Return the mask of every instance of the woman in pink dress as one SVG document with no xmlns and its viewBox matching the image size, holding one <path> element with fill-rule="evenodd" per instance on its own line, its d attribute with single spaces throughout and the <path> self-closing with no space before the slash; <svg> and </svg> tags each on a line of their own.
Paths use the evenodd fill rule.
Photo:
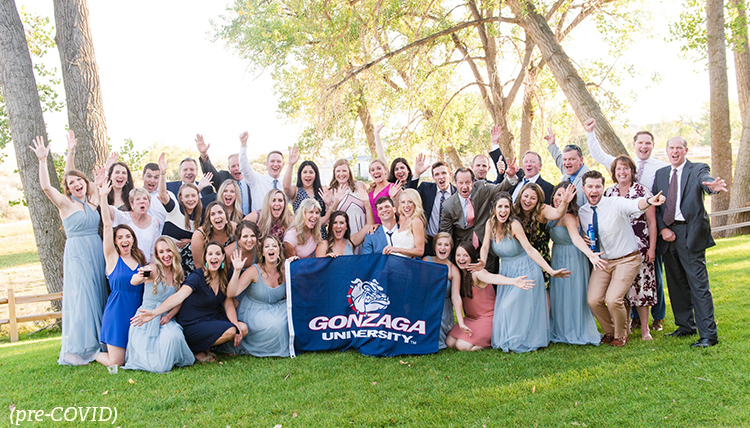
<svg viewBox="0 0 750 428">
<path fill-rule="evenodd" d="M 285 233 L 283 245 L 286 258 L 294 257 L 303 258 L 310 258 L 315 257 L 315 252 L 318 245 L 322 240 L 321 234 L 320 217 L 321 208 L 318 202 L 314 199 L 306 199 L 301 204 L 295 215 L 293 223 Z"/>
<path fill-rule="evenodd" d="M 387 181 L 388 171 L 386 164 L 381 160 L 377 158 L 370 163 L 369 170 L 369 174 L 373 181 L 368 190 L 368 197 L 373 217 L 375 224 L 382 224 L 377 213 L 376 205 L 376 201 L 381 197 L 387 196 L 394 200 L 397 200 L 398 195 L 402 188 L 401 183 L 395 184 Z"/>
<path fill-rule="evenodd" d="M 477 263 L 479 254 L 470 242 L 464 241 L 458 245 L 455 255 L 456 266 L 460 269 L 461 277 L 460 285 L 455 283 L 452 287 L 451 296 L 456 316 L 457 322 L 446 339 L 446 346 L 461 351 L 474 351 L 489 348 L 491 344 L 495 299 L 495 291 L 491 284 L 506 285 L 512 285 L 527 290 L 534 286 L 533 281 L 526 280 L 526 276 L 510 278 L 497 274 L 492 274 L 483 269 L 479 271 L 469 272 L 469 265 Z"/>
</svg>

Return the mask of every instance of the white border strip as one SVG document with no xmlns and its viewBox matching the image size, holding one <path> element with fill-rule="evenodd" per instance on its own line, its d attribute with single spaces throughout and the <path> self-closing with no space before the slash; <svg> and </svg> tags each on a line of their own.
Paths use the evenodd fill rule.
<svg viewBox="0 0 750 428">
<path fill-rule="evenodd" d="M 292 314 L 292 303 L 291 284 L 290 261 L 286 259 L 285 264 L 285 275 L 286 289 L 287 311 L 288 324 L 289 336 L 289 349 L 290 357 L 292 358 L 296 357 L 294 346 L 295 334 L 293 323 Z"/>
</svg>

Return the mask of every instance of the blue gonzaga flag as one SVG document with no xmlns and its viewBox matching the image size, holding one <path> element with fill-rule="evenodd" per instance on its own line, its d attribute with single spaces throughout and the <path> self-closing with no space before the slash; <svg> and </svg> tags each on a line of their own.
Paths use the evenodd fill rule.
<svg viewBox="0 0 750 428">
<path fill-rule="evenodd" d="M 425 354 L 437 352 L 448 270 L 446 266 L 393 255 L 361 255 L 297 260 L 289 264 L 286 275 L 290 336 L 290 355 L 300 352 L 356 349 L 362 354 L 376 356 L 391 356 L 407 354 Z"/>
</svg>

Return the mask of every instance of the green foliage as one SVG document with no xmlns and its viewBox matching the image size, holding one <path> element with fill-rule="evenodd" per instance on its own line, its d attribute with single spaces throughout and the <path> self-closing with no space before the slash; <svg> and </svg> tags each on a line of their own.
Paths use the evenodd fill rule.
<svg viewBox="0 0 750 428">
<path fill-rule="evenodd" d="M 139 150 L 135 149 L 132 139 L 126 138 L 118 150 L 114 150 L 118 153 L 118 160 L 127 164 L 134 176 L 139 176 L 145 165 L 145 161 L 144 158 L 148 151 L 149 150 Z M 108 143 L 108 152 L 113 152 L 113 147 Z"/>
<path fill-rule="evenodd" d="M 27 41 L 32 58 L 37 87 L 43 111 L 48 112 L 54 112 L 61 111 L 64 106 L 64 102 L 58 98 L 57 90 L 61 80 L 55 67 L 51 68 L 47 67 L 40 61 L 48 51 L 56 46 L 54 39 L 54 28 L 50 23 L 49 18 L 27 13 L 22 7 L 20 13 L 24 28 Z M 0 87 L 0 151 L 11 141 L 9 121 L 3 94 Z M 0 152 L 0 163 L 6 155 Z"/>
<path fill-rule="evenodd" d="M 697 63 L 703 63 L 707 68 L 707 51 L 706 14 L 706 2 L 698 0 L 683 0 L 682 11 L 677 21 L 669 23 L 670 37 L 666 40 L 670 42 L 676 41 L 680 43 L 680 51 L 683 58 L 690 59 Z M 738 15 L 738 10 L 729 2 L 725 2 L 725 25 L 727 41 L 727 45 L 731 45 L 734 50 L 743 51 L 747 48 L 741 40 L 743 36 L 747 35 L 747 17 Z M 747 2 L 743 0 L 746 9 Z"/>
</svg>

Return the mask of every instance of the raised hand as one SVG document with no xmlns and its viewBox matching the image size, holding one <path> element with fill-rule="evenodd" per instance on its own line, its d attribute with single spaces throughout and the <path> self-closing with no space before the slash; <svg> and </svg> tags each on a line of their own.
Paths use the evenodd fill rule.
<svg viewBox="0 0 750 428">
<path fill-rule="evenodd" d="M 508 165 L 506 170 L 506 174 L 509 176 L 514 177 L 516 176 L 519 170 L 519 168 L 517 164 L 516 163 L 516 159 L 513 159 Z"/>
<path fill-rule="evenodd" d="M 414 177 L 418 179 L 428 168 L 428 167 L 425 162 L 426 158 L 426 157 L 423 153 L 419 153 L 416 158 L 414 169 L 415 171 Z"/>
<path fill-rule="evenodd" d="M 77 140 L 75 137 L 74 131 L 73 130 L 69 130 L 67 137 L 67 144 L 68 152 L 73 152 L 75 149 L 77 145 Z"/>
<path fill-rule="evenodd" d="M 491 129 L 491 143 L 494 144 L 498 144 L 499 141 L 503 134 L 502 128 L 500 126 L 494 125 Z"/>
<path fill-rule="evenodd" d="M 555 139 L 555 135 L 551 127 L 548 127 L 548 133 L 544 138 L 547 142 L 548 146 L 550 146 L 555 145 L 556 141 Z"/>
<path fill-rule="evenodd" d="M 566 278 L 570 276 L 571 272 L 572 271 L 565 269 L 567 268 L 562 268 L 560 269 L 554 270 L 548 273 L 552 276 L 558 278 Z"/>
<path fill-rule="evenodd" d="M 297 145 L 293 146 L 289 148 L 289 153 L 288 157 L 289 165 L 291 166 L 295 164 L 299 161 L 300 156 L 299 155 L 299 149 Z"/>
<path fill-rule="evenodd" d="M 168 161 L 164 152 L 162 152 L 159 157 L 158 159 L 158 163 L 159 169 L 161 174 L 166 174 L 168 169 Z"/>
<path fill-rule="evenodd" d="M 29 147 L 35 154 L 40 161 L 44 161 L 47 157 L 49 152 L 49 146 L 45 146 L 44 142 L 44 138 L 42 136 L 38 136 L 32 140 L 32 144 Z"/>
<path fill-rule="evenodd" d="M 210 147 L 210 144 L 205 143 L 203 136 L 200 134 L 196 134 L 195 143 L 196 141 L 196 147 L 199 152 L 201 156 L 207 156 L 207 153 Z"/>
<path fill-rule="evenodd" d="M 505 174 L 506 168 L 506 164 L 504 160 L 504 156 L 500 155 L 500 157 L 496 165 L 498 171 L 498 175 L 501 176 Z"/>
<path fill-rule="evenodd" d="M 481 259 L 476 262 L 477 263 L 472 263 L 468 264 L 467 269 L 467 271 L 472 272 L 478 272 L 484 269 L 485 267 L 485 262 Z"/>
<path fill-rule="evenodd" d="M 325 187 L 321 187 L 318 192 L 319 195 L 323 201 L 327 209 L 333 205 L 334 197 L 333 191 L 332 191 Z"/>
<path fill-rule="evenodd" d="M 368 203 L 369 199 L 369 196 L 367 190 L 364 186 L 364 185 L 359 186 L 359 181 L 356 186 L 355 184 L 356 189 L 355 194 L 358 198 L 366 203 Z"/>
<path fill-rule="evenodd" d="M 573 184 L 571 182 L 566 188 L 564 192 L 564 200 L 568 205 L 576 196 L 577 190 Z"/>
<path fill-rule="evenodd" d="M 347 189 L 346 189 L 342 187 L 339 187 L 333 191 L 333 205 L 331 206 L 338 206 L 339 203 L 346 197 L 347 193 Z"/>
<path fill-rule="evenodd" d="M 247 145 L 249 135 L 247 131 L 244 131 L 246 132 L 241 133 L 239 137 L 241 143 L 241 147 L 246 147 Z"/>
<path fill-rule="evenodd" d="M 375 134 L 379 134 L 382 129 L 384 128 L 384 124 L 376 124 L 374 128 L 374 132 Z"/>
<path fill-rule="evenodd" d="M 713 191 L 717 193 L 721 191 L 728 192 L 727 188 L 725 180 L 724 180 L 717 176 L 713 182 L 702 182 L 702 184 L 708 187 Z"/>
<path fill-rule="evenodd" d="M 199 190 L 202 190 L 207 187 L 211 185 L 211 182 L 213 175 L 211 172 L 208 172 L 203 175 L 203 177 L 199 180 L 198 185 Z"/>
<path fill-rule="evenodd" d="M 110 167 L 118 160 L 119 156 L 118 152 L 115 151 L 110 153 L 105 162 L 105 163 L 104 167 L 106 171 L 109 171 Z"/>
<path fill-rule="evenodd" d="M 526 290 L 528 290 L 532 289 L 535 285 L 534 281 L 532 280 L 527 279 L 527 276 L 521 276 L 514 279 L 512 285 L 519 288 Z"/>
<path fill-rule="evenodd" d="M 595 119 L 591 118 L 590 118 L 583 124 L 586 132 L 589 133 L 593 132 L 595 127 L 596 123 Z"/>
<path fill-rule="evenodd" d="M 244 266 L 246 262 L 246 258 L 242 258 L 242 256 L 241 252 L 238 247 L 233 253 L 231 259 L 231 261 L 235 271 L 240 271 Z"/>
<path fill-rule="evenodd" d="M 389 196 L 392 200 L 396 201 L 399 199 L 397 199 L 403 188 L 403 182 L 399 180 L 395 183 L 392 184 L 389 189 Z"/>
<path fill-rule="evenodd" d="M 647 199 L 647 202 L 651 205 L 655 206 L 659 206 L 665 203 L 666 199 L 667 198 L 662 195 L 662 191 L 659 192 L 659 193 Z"/>
<path fill-rule="evenodd" d="M 106 180 L 106 171 L 104 167 L 94 168 L 94 183 L 97 188 L 102 188 L 102 187 Z"/>
</svg>

